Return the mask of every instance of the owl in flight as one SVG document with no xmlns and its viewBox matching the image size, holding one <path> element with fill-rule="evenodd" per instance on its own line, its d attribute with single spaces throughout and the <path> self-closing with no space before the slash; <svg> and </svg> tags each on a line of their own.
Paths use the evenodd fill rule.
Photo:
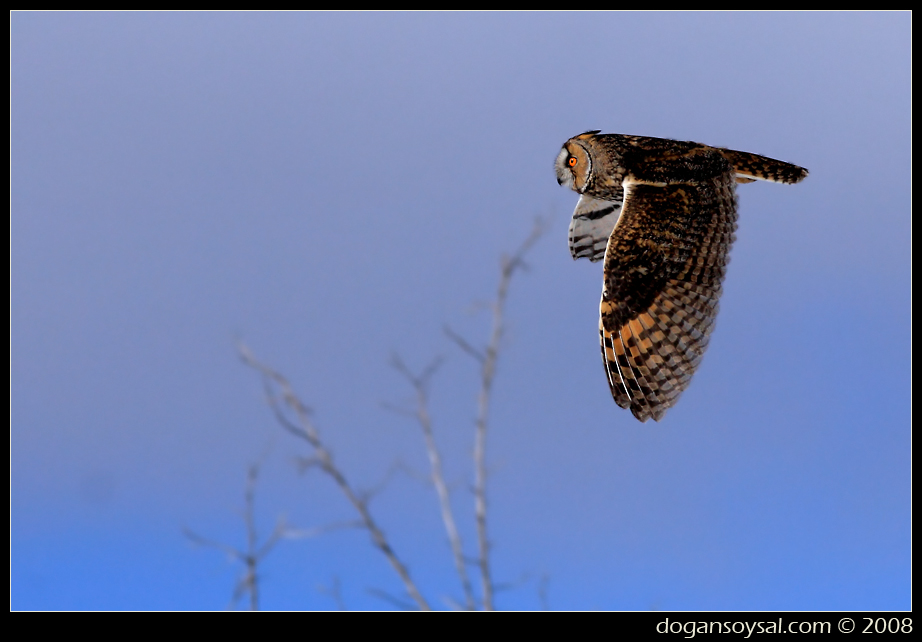
<svg viewBox="0 0 922 642">
<path fill-rule="evenodd" d="M 676 403 L 699 364 L 713 329 L 737 219 L 735 184 L 762 180 L 794 184 L 804 179 L 808 172 L 804 168 L 762 156 L 690 142 L 588 131 L 565 142 L 555 162 L 557 181 L 580 194 L 569 229 L 569 247 L 574 259 L 604 260 L 599 330 L 603 363 L 612 396 L 619 407 L 628 408 L 639 421 L 658 420 Z"/>
</svg>

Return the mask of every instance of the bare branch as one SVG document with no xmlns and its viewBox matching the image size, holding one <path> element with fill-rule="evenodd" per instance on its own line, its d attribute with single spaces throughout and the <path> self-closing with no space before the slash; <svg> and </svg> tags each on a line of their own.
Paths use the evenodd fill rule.
<svg viewBox="0 0 922 642">
<path fill-rule="evenodd" d="M 382 590 L 373 588 L 367 589 L 367 593 L 392 604 L 392 605 L 396 606 L 402 610 L 412 610 L 414 609 L 413 605 Z"/>
<path fill-rule="evenodd" d="M 496 593 L 513 590 L 522 586 L 531 581 L 533 576 L 528 572 L 524 572 L 515 580 L 508 581 L 494 584 L 494 589 Z"/>
<path fill-rule="evenodd" d="M 549 576 L 546 572 L 540 578 L 537 589 L 542 612 L 543 611 L 549 611 L 548 588 L 550 580 Z"/>
<path fill-rule="evenodd" d="M 471 610 L 460 603 L 454 599 L 449 596 L 443 596 L 442 599 L 445 604 L 453 611 L 458 611 Z"/>
<path fill-rule="evenodd" d="M 395 472 L 400 472 L 402 473 L 412 480 L 425 486 L 431 483 L 431 476 L 423 472 L 402 462 L 398 461 L 393 466 Z"/>
<path fill-rule="evenodd" d="M 444 357 L 438 356 L 433 359 L 419 375 L 414 374 L 397 354 L 393 354 L 391 358 L 391 365 L 417 390 L 421 389 L 425 392 L 428 392 L 428 384 L 433 375 L 444 362 Z"/>
<path fill-rule="evenodd" d="M 466 610 L 476 610 L 476 604 L 472 586 L 469 579 L 463 553 L 463 548 L 451 505 L 449 491 L 444 478 L 441 456 L 435 442 L 430 415 L 428 409 L 428 382 L 441 362 L 440 358 L 435 360 L 419 375 L 414 375 L 396 354 L 392 359 L 392 364 L 407 380 L 413 387 L 416 393 L 416 419 L 422 430 L 430 463 L 431 481 L 437 493 L 443 522 L 452 551 L 456 569 L 464 592 Z"/>
<path fill-rule="evenodd" d="M 428 365 L 418 377 L 418 380 L 423 388 L 426 389 L 429 381 L 444 361 L 444 357 L 438 356 Z"/>
<path fill-rule="evenodd" d="M 475 359 L 478 363 L 483 364 L 487 358 L 481 351 L 472 346 L 462 337 L 453 331 L 447 324 L 444 328 L 446 335 L 451 339 L 463 350 Z"/>
<path fill-rule="evenodd" d="M 197 534 L 187 527 L 183 527 L 183 534 L 195 545 L 211 548 L 223 551 L 232 560 L 243 560 L 246 554 L 228 545 L 205 538 Z"/>
<path fill-rule="evenodd" d="M 394 461 L 380 481 L 372 487 L 361 491 L 358 494 L 362 501 L 367 504 L 377 495 L 383 491 L 397 472 L 406 472 L 412 475 L 412 471 L 400 461 Z"/>
<path fill-rule="evenodd" d="M 369 511 L 366 501 L 355 491 L 342 472 L 334 463 L 331 452 L 327 449 L 311 419 L 308 407 L 302 403 L 285 377 L 273 369 L 257 360 L 244 344 L 240 343 L 237 350 L 245 364 L 260 372 L 263 376 L 270 405 L 281 425 L 294 435 L 306 441 L 313 448 L 316 465 L 333 480 L 359 515 L 365 529 L 369 532 L 373 544 L 385 556 L 400 578 L 407 592 L 421 610 L 432 610 L 412 580 L 406 567 L 396 554 Z M 282 409 L 282 405 L 295 415 L 295 421 L 290 420 Z"/>
<path fill-rule="evenodd" d="M 436 446 L 428 406 L 428 383 L 443 361 L 438 357 L 419 374 L 415 374 L 395 355 L 391 364 L 413 387 L 416 393 L 415 410 L 387 405 L 388 409 L 404 415 L 413 415 L 423 431 L 430 463 L 431 481 L 437 492 L 444 524 L 465 598 L 464 606 L 446 597 L 451 607 L 472 610 L 478 606 L 467 571 L 467 563 L 476 563 L 480 573 L 482 586 L 482 603 L 484 610 L 494 610 L 494 593 L 503 587 L 495 584 L 491 575 L 489 555 L 491 545 L 487 534 L 486 457 L 486 439 L 492 390 L 504 329 L 504 314 L 510 282 L 517 271 L 527 269 L 524 257 L 544 232 L 547 224 L 538 218 L 531 233 L 512 256 L 502 258 L 500 279 L 495 299 L 492 303 L 492 326 L 489 343 L 484 349 L 476 348 L 446 325 L 445 334 L 480 365 L 481 379 L 474 439 L 474 502 L 479 554 L 472 562 L 465 556 L 451 506 L 449 490 L 444 478 L 441 456 Z M 325 530 L 341 527 L 361 527 L 368 531 L 373 544 L 386 558 L 400 578 L 407 593 L 419 610 L 432 610 L 410 577 L 408 569 L 397 555 L 369 511 L 368 501 L 375 491 L 360 493 L 350 483 L 335 462 L 311 418 L 311 411 L 298 397 L 287 378 L 255 357 L 246 345 L 238 342 L 238 351 L 244 363 L 261 374 L 268 404 L 280 425 L 287 431 L 308 443 L 311 448 L 310 456 L 298 460 L 302 471 L 316 467 L 331 478 L 358 514 L 359 521 L 305 530 L 290 529 L 282 518 L 265 542 L 260 547 L 253 517 L 253 489 L 258 473 L 258 466 L 250 467 L 244 515 L 247 526 L 248 550 L 244 552 L 209 541 L 188 531 L 186 536 L 201 544 L 218 548 L 245 564 L 246 570 L 237 583 L 234 600 L 249 592 L 252 609 L 258 608 L 258 563 L 283 538 L 311 537 Z M 414 608 L 413 604 L 378 589 L 370 589 L 369 593 L 401 608 Z M 343 609 L 338 580 L 330 593 Z M 543 584 L 539 592 L 544 601 Z"/>
<path fill-rule="evenodd" d="M 262 558 L 270 552 L 278 540 L 278 536 L 275 531 L 261 547 L 259 543 L 255 523 L 254 506 L 255 488 L 261 464 L 255 463 L 249 467 L 244 497 L 245 503 L 241 516 L 244 521 L 247 535 L 247 546 L 245 551 L 200 536 L 187 528 L 183 528 L 185 536 L 196 544 L 224 551 L 231 559 L 241 562 L 245 568 L 236 583 L 229 608 L 233 608 L 243 595 L 248 594 L 250 598 L 250 609 L 255 611 L 259 608 L 258 585 L 258 565 Z"/>
<path fill-rule="evenodd" d="M 529 236 L 511 257 L 504 257 L 501 262 L 501 276 L 496 295 L 492 308 L 493 312 L 491 338 L 481 362 L 481 386 L 478 398 L 478 412 L 475 427 L 474 459 L 475 473 L 475 516 L 477 527 L 479 557 L 478 564 L 480 569 L 483 597 L 484 610 L 494 610 L 493 598 L 494 588 L 490 569 L 489 556 L 490 544 L 487 533 L 487 512 L 486 489 L 487 474 L 486 463 L 486 443 L 488 414 L 497 359 L 504 330 L 504 313 L 510 282 L 516 271 L 524 266 L 524 257 L 546 229 L 547 223 L 538 217 Z"/>
<path fill-rule="evenodd" d="M 298 472 L 302 474 L 315 467 L 320 467 L 320 462 L 318 458 L 314 457 L 295 457 L 295 464 Z"/>
<path fill-rule="evenodd" d="M 229 610 L 234 610 L 236 605 L 243 596 L 245 594 L 251 591 L 252 586 L 256 584 L 256 577 L 250 573 L 249 569 L 241 576 L 236 585 L 231 600 L 227 608 Z M 251 603 L 251 610 L 259 610 L 252 607 L 252 600 Z"/>
<path fill-rule="evenodd" d="M 338 610 L 342 611 L 346 611 L 348 610 L 342 597 L 340 589 L 340 582 L 338 577 L 334 576 L 332 584 L 329 588 L 323 585 L 318 585 L 318 591 L 331 597 L 337 605 Z"/>
<path fill-rule="evenodd" d="M 286 526 L 279 534 L 279 539 L 305 539 L 315 537 L 322 534 L 333 531 L 354 528 L 364 528 L 364 523 L 354 519 L 353 521 L 339 522 L 323 526 L 315 527 L 307 529 L 295 529 Z"/>
<path fill-rule="evenodd" d="M 257 462 L 249 467 L 245 495 L 245 511 L 244 520 L 246 525 L 248 554 L 245 559 L 247 570 L 245 577 L 247 586 L 250 596 L 250 609 L 254 611 L 258 610 L 258 581 L 257 568 L 259 560 L 257 552 L 259 547 L 254 514 L 254 500 L 255 486 L 259 474 L 260 466 Z"/>
<path fill-rule="evenodd" d="M 395 414 L 407 417 L 415 417 L 415 411 L 393 404 L 386 402 L 381 402 L 381 407 L 386 410 Z"/>
</svg>

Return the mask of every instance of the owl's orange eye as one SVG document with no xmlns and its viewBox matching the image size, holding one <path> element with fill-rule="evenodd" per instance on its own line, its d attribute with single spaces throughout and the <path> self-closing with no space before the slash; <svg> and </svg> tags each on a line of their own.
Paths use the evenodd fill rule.
<svg viewBox="0 0 922 642">
<path fill-rule="evenodd" d="M 573 156 L 570 156 L 568 160 L 568 165 L 571 167 L 575 167 L 577 163 L 577 158 Z"/>
</svg>

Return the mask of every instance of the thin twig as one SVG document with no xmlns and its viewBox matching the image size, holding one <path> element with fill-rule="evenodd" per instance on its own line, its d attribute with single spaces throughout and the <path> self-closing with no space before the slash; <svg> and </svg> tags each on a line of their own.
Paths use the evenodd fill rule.
<svg viewBox="0 0 922 642">
<path fill-rule="evenodd" d="M 394 476 L 399 472 L 403 472 L 413 476 L 413 471 L 398 460 L 392 463 L 380 481 L 372 487 L 357 492 L 360 499 L 366 504 L 370 503 L 372 499 L 384 490 Z"/>
<path fill-rule="evenodd" d="M 242 560 L 245 554 L 237 549 L 225 544 L 205 538 L 192 531 L 187 527 L 183 527 L 183 533 L 193 544 L 209 548 L 214 548 L 223 551 L 230 558 L 237 561 Z"/>
<path fill-rule="evenodd" d="M 451 505 L 449 491 L 443 474 L 442 461 L 433 433 L 431 417 L 428 410 L 428 381 L 442 361 L 440 357 L 435 360 L 419 375 L 414 375 L 396 354 L 392 359 L 392 366 L 404 376 L 413 387 L 416 393 L 416 418 L 423 432 L 430 465 L 431 481 L 438 495 L 442 519 L 452 551 L 456 569 L 465 597 L 465 610 L 476 610 L 476 605 L 472 585 L 468 576 L 462 545 Z"/>
<path fill-rule="evenodd" d="M 540 578 L 537 589 L 541 611 L 549 611 L 548 590 L 550 579 L 548 574 L 544 573 Z"/>
<path fill-rule="evenodd" d="M 420 610 L 431 610 L 429 604 L 423 597 L 410 576 L 407 568 L 397 555 L 369 511 L 367 503 L 353 488 L 333 461 L 332 455 L 323 443 L 317 430 L 310 418 L 310 411 L 300 400 L 286 378 L 273 369 L 257 360 L 245 345 L 238 343 L 238 351 L 245 364 L 260 372 L 263 376 L 270 406 L 282 426 L 296 436 L 306 441 L 313 448 L 317 466 L 330 476 L 358 513 L 365 529 L 369 532 L 374 546 L 380 550 L 400 577 L 407 592 Z M 296 415 L 296 422 L 291 421 L 283 411 L 283 405 Z M 281 400 L 275 393 L 275 387 L 280 392 Z"/>
<path fill-rule="evenodd" d="M 254 498 L 255 486 L 259 472 L 259 464 L 253 464 L 248 471 L 245 498 L 244 519 L 247 531 L 246 582 L 246 587 L 250 596 L 250 608 L 253 612 L 258 610 L 258 577 L 257 572 L 259 547 L 254 515 Z M 270 538 L 271 544 L 267 550 L 271 550 L 278 538 Z"/>
<path fill-rule="evenodd" d="M 370 588 L 365 591 L 371 595 L 390 603 L 402 610 L 413 610 L 413 605 L 380 589 Z"/>
<path fill-rule="evenodd" d="M 255 501 L 255 488 L 261 466 L 258 462 L 249 466 L 244 496 L 245 501 L 242 517 L 245 524 L 247 539 L 246 549 L 242 550 L 201 536 L 187 528 L 183 529 L 184 534 L 195 544 L 224 551 L 230 558 L 243 563 L 244 569 L 235 586 L 230 607 L 232 608 L 244 594 L 249 595 L 250 609 L 255 611 L 259 609 L 259 564 L 271 551 L 281 538 L 286 536 L 287 528 L 283 517 L 280 517 L 274 530 L 261 546 L 256 528 L 254 505 Z"/>
<path fill-rule="evenodd" d="M 479 556 L 478 561 L 482 584 L 484 610 L 493 611 L 494 584 L 491 575 L 489 557 L 490 544 L 487 532 L 487 516 L 486 483 L 487 479 L 486 452 L 487 420 L 496 365 L 504 329 L 504 311 L 510 283 L 513 276 L 518 269 L 525 267 L 524 256 L 545 231 L 546 223 L 538 218 L 530 234 L 512 257 L 503 257 L 501 264 L 501 276 L 492 310 L 492 329 L 489 343 L 482 355 L 476 349 L 468 347 L 457 338 L 453 337 L 459 345 L 481 363 L 481 386 L 478 398 L 478 411 L 475 428 L 474 455 L 475 478 L 474 493 Z"/>
<path fill-rule="evenodd" d="M 343 522 L 339 522 L 323 526 L 315 527 L 307 529 L 296 529 L 285 526 L 284 523 L 277 527 L 278 534 L 277 538 L 292 539 L 305 539 L 314 537 L 327 532 L 349 528 L 363 528 L 364 524 L 357 520 Z"/>
<path fill-rule="evenodd" d="M 331 597 L 336 603 L 338 610 L 342 611 L 346 611 L 348 610 L 341 594 L 339 577 L 334 575 L 331 588 L 323 585 L 318 585 L 318 591 Z"/>
<path fill-rule="evenodd" d="M 447 325 L 444 328 L 446 335 L 451 339 L 463 350 L 477 361 L 482 364 L 485 362 L 487 357 L 479 350 L 470 345 L 466 340 L 455 332 Z"/>
</svg>

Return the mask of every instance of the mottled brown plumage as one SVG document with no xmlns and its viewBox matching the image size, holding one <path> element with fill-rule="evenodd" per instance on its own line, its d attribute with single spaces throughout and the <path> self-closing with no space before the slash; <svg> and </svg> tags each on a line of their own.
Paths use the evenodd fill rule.
<svg viewBox="0 0 922 642">
<path fill-rule="evenodd" d="M 628 409 L 640 420 L 660 419 L 686 388 L 701 359 L 713 329 L 737 217 L 735 184 L 757 180 L 797 183 L 807 175 L 806 169 L 762 156 L 689 142 L 647 137 L 588 132 L 567 140 L 558 156 L 555 168 L 559 184 L 569 186 L 581 195 L 571 222 L 569 240 L 573 258 L 605 259 L 599 324 L 602 355 L 611 394 L 618 405 Z"/>
</svg>

